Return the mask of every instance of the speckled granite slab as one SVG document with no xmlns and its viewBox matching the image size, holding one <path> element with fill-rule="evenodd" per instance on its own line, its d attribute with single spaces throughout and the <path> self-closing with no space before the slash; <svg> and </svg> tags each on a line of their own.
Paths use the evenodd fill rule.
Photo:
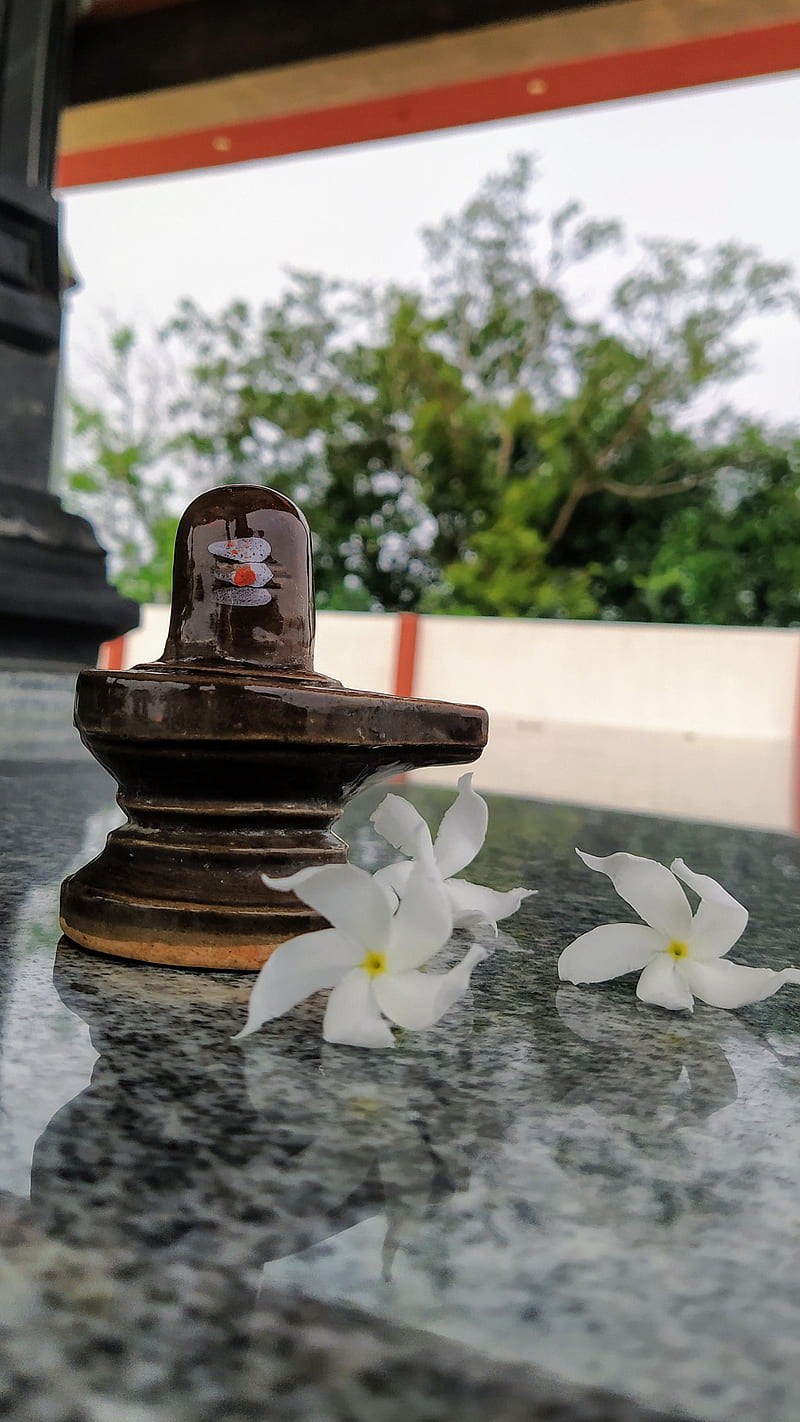
<svg viewBox="0 0 800 1422">
<path fill-rule="evenodd" d="M 540 890 L 501 937 L 471 996 L 427 1036 L 408 1036 L 389 1054 L 321 1045 L 319 1000 L 237 1044 L 251 978 L 202 974 L 106 960 L 57 942 L 56 899 L 60 877 L 101 842 L 115 814 L 109 782 L 87 762 L 0 763 L 0 1411 L 14 1422 L 209 1422 L 224 1419 L 477 1419 L 631 1422 L 677 1413 L 716 1422 L 796 1422 L 800 1384 L 800 1099 L 800 989 L 734 1015 L 699 1007 L 693 1019 L 637 1004 L 630 980 L 591 990 L 557 986 L 554 962 L 567 939 L 599 922 L 627 916 L 607 882 L 579 865 L 573 845 L 601 854 L 622 847 L 669 861 L 675 854 L 719 879 L 751 908 L 747 961 L 776 966 L 800 959 L 800 849 L 778 836 L 492 798 L 489 842 L 472 875 L 501 889 L 522 882 Z M 379 849 L 363 828 L 369 803 L 348 814 L 355 857 L 372 867 Z M 429 789 L 412 797 L 434 819 L 451 797 Z"/>
</svg>

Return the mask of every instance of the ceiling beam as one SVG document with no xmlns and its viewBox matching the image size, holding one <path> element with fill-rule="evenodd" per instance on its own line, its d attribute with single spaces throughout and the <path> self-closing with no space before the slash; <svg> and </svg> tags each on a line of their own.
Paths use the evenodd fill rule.
<svg viewBox="0 0 800 1422">
<path fill-rule="evenodd" d="M 292 65 L 463 32 L 475 28 L 583 9 L 597 10 L 614 0 L 398 0 L 346 0 L 345 4 L 322 0 L 186 0 L 142 9 L 140 4 L 117 0 L 113 7 L 95 6 L 76 27 L 68 104 L 79 105 Z"/>
<path fill-rule="evenodd" d="M 68 109 L 63 119 L 59 183 L 68 186 L 199 168 L 435 130 L 791 70 L 800 66 L 800 0 L 761 0 L 755 28 L 750 0 L 612 0 L 601 6 L 283 66 Z"/>
</svg>

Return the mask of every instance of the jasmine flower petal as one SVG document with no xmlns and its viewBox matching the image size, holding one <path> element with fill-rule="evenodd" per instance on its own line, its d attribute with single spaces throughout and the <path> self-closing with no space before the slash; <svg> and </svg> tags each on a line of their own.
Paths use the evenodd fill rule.
<svg viewBox="0 0 800 1422">
<path fill-rule="evenodd" d="M 733 1009 L 763 1000 L 773 995 L 787 982 L 800 982 L 800 972 L 791 968 L 779 971 L 742 965 L 722 958 L 713 961 L 701 962 L 688 959 L 681 969 L 689 986 L 696 997 L 710 1006 Z"/>
<path fill-rule="evenodd" d="M 261 968 L 251 993 L 246 1026 L 233 1040 L 248 1036 L 265 1022 L 276 1018 L 316 991 L 334 986 L 360 959 L 360 948 L 336 930 L 329 928 L 299 936 L 279 946 Z"/>
<path fill-rule="evenodd" d="M 400 796 L 388 793 L 370 817 L 372 823 L 377 832 L 397 850 L 409 857 L 413 857 L 416 853 L 420 833 L 423 831 L 430 843 L 430 832 L 424 819 L 411 803 Z"/>
<path fill-rule="evenodd" d="M 488 805 L 472 788 L 472 772 L 461 776 L 458 782 L 458 796 L 443 817 L 434 844 L 434 854 L 441 876 L 447 880 L 462 870 L 472 862 L 484 843 L 488 824 Z"/>
<path fill-rule="evenodd" d="M 642 1001 L 668 1009 L 693 1011 L 693 996 L 685 976 L 684 970 L 670 954 L 664 952 L 659 954 L 644 968 L 637 985 L 636 994 Z"/>
<path fill-rule="evenodd" d="M 425 962 L 447 942 L 453 930 L 453 917 L 447 892 L 431 856 L 413 860 L 411 873 L 395 914 L 390 923 L 386 955 L 388 973 L 396 973 L 415 969 Z"/>
<path fill-rule="evenodd" d="M 406 891 L 413 866 L 412 860 L 400 860 L 382 868 L 373 874 L 373 881 L 386 891 L 393 896 L 394 908 L 396 908 L 397 901 Z"/>
<path fill-rule="evenodd" d="M 323 1024 L 323 1037 L 328 1042 L 354 1046 L 387 1048 L 394 1046 L 394 1039 L 389 1025 L 381 1015 L 373 994 L 372 985 L 373 980 L 365 970 L 359 967 L 348 973 L 334 989 L 329 998 Z"/>
<path fill-rule="evenodd" d="M 704 961 L 716 959 L 728 952 L 741 936 L 747 924 L 749 916 L 748 911 L 711 877 L 692 872 L 680 858 L 674 860 L 670 867 L 672 873 L 700 896 L 701 902 L 693 919 L 690 937 L 692 957 Z"/>
<path fill-rule="evenodd" d="M 487 956 L 486 950 L 474 944 L 459 964 L 444 974 L 430 974 L 417 971 L 377 975 L 373 981 L 373 993 L 383 1013 L 400 1026 L 412 1030 L 424 1030 L 438 1022 L 456 1000 L 464 995 L 469 987 L 471 973 L 475 965 Z"/>
<path fill-rule="evenodd" d="M 653 929 L 640 924 L 621 923 L 600 926 L 580 936 L 563 950 L 558 961 L 558 974 L 561 979 L 577 984 L 604 982 L 643 968 L 658 954 L 662 954 L 667 945 L 665 937 Z"/>
<path fill-rule="evenodd" d="M 523 899 L 533 891 L 521 888 L 502 894 L 451 877 L 470 863 L 482 846 L 488 823 L 488 808 L 484 800 L 472 789 L 472 773 L 466 773 L 458 781 L 458 796 L 443 817 L 435 842 L 431 843 L 430 833 L 424 820 L 408 802 L 395 795 L 388 795 L 371 816 L 374 827 L 387 841 L 406 855 L 415 858 L 432 856 L 440 876 L 448 889 L 455 927 L 486 925 L 497 931 L 497 921 L 517 911 Z M 410 864 L 399 863 L 380 869 L 374 877 L 384 887 L 390 888 L 400 899 L 406 894 L 411 871 Z"/>
<path fill-rule="evenodd" d="M 617 893 L 633 908 L 648 925 L 666 936 L 668 940 L 687 941 L 691 930 L 692 918 L 689 903 L 674 875 L 663 864 L 621 851 L 605 857 L 590 856 L 577 848 L 578 855 L 590 869 L 607 874 L 611 880 Z"/>
<path fill-rule="evenodd" d="M 524 888 L 517 888 L 504 892 L 497 891 L 459 879 L 447 879 L 446 886 L 456 928 L 485 923 L 489 925 L 497 932 L 497 923 L 515 913 L 519 908 L 523 900 L 535 892 Z"/>
<path fill-rule="evenodd" d="M 303 902 L 327 918 L 336 928 L 362 946 L 365 951 L 383 948 L 387 940 L 392 914 L 392 908 L 386 894 L 367 871 L 349 864 L 342 864 L 301 871 L 289 877 L 274 879 L 262 874 L 263 882 L 273 890 L 296 891 Z"/>
</svg>

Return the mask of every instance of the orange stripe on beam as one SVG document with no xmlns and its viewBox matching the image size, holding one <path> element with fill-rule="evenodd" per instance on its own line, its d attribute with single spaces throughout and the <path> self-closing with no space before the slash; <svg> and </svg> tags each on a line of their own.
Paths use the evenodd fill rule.
<svg viewBox="0 0 800 1422">
<path fill-rule="evenodd" d="M 788 71 L 800 67 L 800 21 L 659 47 L 615 54 L 544 68 L 402 94 L 363 103 L 297 113 L 182 133 L 63 155 L 58 168 L 58 186 L 71 187 L 223 165 L 455 127 Z"/>
</svg>

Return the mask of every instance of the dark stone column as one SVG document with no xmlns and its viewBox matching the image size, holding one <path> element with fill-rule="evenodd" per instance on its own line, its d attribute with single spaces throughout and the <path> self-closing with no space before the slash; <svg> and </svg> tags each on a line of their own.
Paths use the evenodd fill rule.
<svg viewBox="0 0 800 1422">
<path fill-rule="evenodd" d="M 58 206 L 51 194 L 60 106 L 65 83 L 73 0 L 0 0 L 0 662 L 43 666 L 95 663 L 98 644 L 136 625 L 139 610 L 105 583 L 105 557 L 88 522 L 65 512 L 48 488 L 61 328 L 61 281 L 58 232 Z"/>
</svg>

